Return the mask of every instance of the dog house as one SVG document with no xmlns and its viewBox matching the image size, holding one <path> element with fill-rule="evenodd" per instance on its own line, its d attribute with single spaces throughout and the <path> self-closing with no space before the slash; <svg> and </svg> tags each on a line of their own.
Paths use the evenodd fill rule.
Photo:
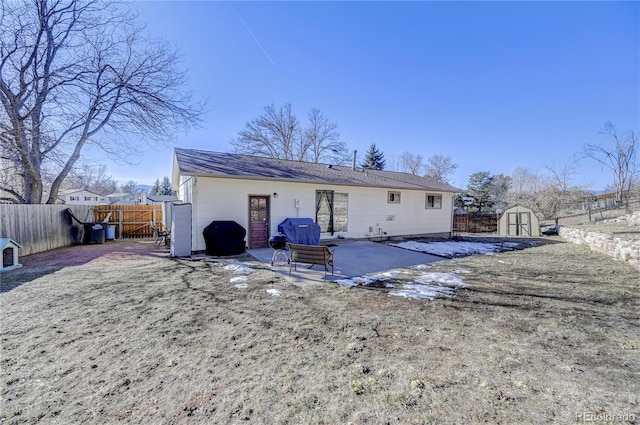
<svg viewBox="0 0 640 425">
<path fill-rule="evenodd" d="M 8 271 L 22 266 L 18 261 L 18 250 L 22 248 L 17 242 L 9 238 L 0 238 L 0 249 L 2 252 L 2 267 L 0 267 L 0 272 L 4 271 Z"/>
<path fill-rule="evenodd" d="M 498 220 L 498 232 L 501 236 L 524 237 L 536 237 L 540 236 L 539 220 L 534 211 L 529 208 L 519 205 L 514 205 L 505 209 Z"/>
</svg>

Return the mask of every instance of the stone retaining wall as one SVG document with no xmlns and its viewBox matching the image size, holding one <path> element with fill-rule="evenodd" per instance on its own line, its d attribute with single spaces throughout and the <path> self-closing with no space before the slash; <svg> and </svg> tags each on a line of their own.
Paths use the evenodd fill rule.
<svg viewBox="0 0 640 425">
<path fill-rule="evenodd" d="M 573 243 L 580 244 L 585 244 L 590 246 L 591 250 L 600 252 L 610 256 L 617 260 L 626 262 L 640 270 L 640 240 L 634 239 L 628 240 L 598 232 L 582 230 L 568 227 L 561 227 L 558 234 L 563 238 Z M 636 215 L 640 220 L 640 214 Z M 631 219 L 635 220 L 635 216 Z"/>
</svg>

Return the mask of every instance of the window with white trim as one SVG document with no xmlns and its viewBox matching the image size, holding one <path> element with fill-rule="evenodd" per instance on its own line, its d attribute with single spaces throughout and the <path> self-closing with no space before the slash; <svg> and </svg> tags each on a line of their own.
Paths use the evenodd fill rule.
<svg viewBox="0 0 640 425">
<path fill-rule="evenodd" d="M 425 208 L 428 209 L 441 209 L 442 207 L 442 195 L 436 194 L 426 194 L 426 201 Z"/>
<path fill-rule="evenodd" d="M 389 203 L 400 204 L 400 199 L 401 193 L 398 191 L 389 191 L 388 193 L 387 202 Z"/>
</svg>

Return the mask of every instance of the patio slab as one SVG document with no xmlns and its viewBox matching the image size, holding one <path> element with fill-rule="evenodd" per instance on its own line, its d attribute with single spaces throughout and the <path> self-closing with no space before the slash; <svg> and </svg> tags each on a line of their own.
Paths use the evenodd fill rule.
<svg viewBox="0 0 640 425">
<path fill-rule="evenodd" d="M 311 269 L 307 269 L 307 265 L 299 263 L 296 270 L 292 270 L 289 276 L 289 265 L 282 263 L 271 266 L 273 270 L 283 275 L 290 281 L 299 286 L 307 286 L 314 283 L 332 281 L 374 273 L 387 271 L 392 269 L 430 263 L 445 259 L 438 256 L 412 251 L 375 242 L 360 240 L 347 240 L 328 247 L 334 251 L 334 272 L 332 276 L 330 266 L 325 281 L 322 266 L 315 266 Z M 248 253 L 260 261 L 270 265 L 274 250 L 270 248 L 248 249 Z"/>
</svg>

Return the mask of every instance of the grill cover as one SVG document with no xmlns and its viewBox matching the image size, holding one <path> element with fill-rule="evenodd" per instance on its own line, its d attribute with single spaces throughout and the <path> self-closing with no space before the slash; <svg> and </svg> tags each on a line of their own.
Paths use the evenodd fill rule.
<svg viewBox="0 0 640 425">
<path fill-rule="evenodd" d="M 287 218 L 278 225 L 278 231 L 286 235 L 288 242 L 292 243 L 317 246 L 320 242 L 320 226 L 315 223 L 312 218 Z"/>
<path fill-rule="evenodd" d="M 246 230 L 240 225 L 234 221 L 212 221 L 209 225 L 204 228 L 203 233 L 206 245 L 206 254 L 216 256 L 228 256 L 240 254 L 245 252 L 245 242 Z"/>
</svg>

